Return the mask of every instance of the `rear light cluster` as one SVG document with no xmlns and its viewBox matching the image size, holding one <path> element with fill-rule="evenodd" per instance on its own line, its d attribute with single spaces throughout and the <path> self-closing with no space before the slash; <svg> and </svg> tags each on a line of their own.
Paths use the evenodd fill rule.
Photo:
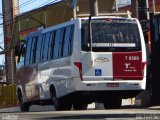
<svg viewBox="0 0 160 120">
<path fill-rule="evenodd" d="M 79 69 L 80 79 L 83 80 L 82 75 L 82 63 L 78 62 L 74 62 L 74 65 Z"/>
</svg>

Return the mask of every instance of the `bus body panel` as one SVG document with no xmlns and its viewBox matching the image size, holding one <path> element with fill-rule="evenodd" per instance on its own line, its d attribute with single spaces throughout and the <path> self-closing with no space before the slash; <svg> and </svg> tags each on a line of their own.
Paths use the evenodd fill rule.
<svg viewBox="0 0 160 120">
<path fill-rule="evenodd" d="M 119 53 L 117 52 L 113 53 L 113 70 L 114 72 L 113 71 L 114 80 L 139 80 L 143 79 L 144 76 L 143 71 L 144 68 L 141 68 L 144 66 L 142 62 L 142 53 L 141 51 L 139 52 L 122 52 L 124 53 L 120 52 Z"/>
<path fill-rule="evenodd" d="M 82 63 L 83 79 L 85 81 L 90 81 L 97 80 L 95 81 L 102 80 L 111 80 L 113 79 L 112 60 L 112 53 L 102 53 L 86 52 L 87 53 L 83 52 L 82 52 Z"/>
<path fill-rule="evenodd" d="M 82 19 L 71 20 L 71 22 L 69 22 L 49 28 L 44 29 L 41 34 L 45 34 L 47 32 L 54 31 L 59 28 L 61 29 L 68 25 L 74 25 L 74 32 L 73 41 L 72 52 L 69 56 L 50 60 L 26 66 L 24 64 L 18 63 L 17 68 L 17 79 L 19 88 L 23 89 L 25 101 L 29 101 L 44 100 L 51 99 L 50 92 L 50 88 L 52 85 L 55 87 L 57 98 L 58 98 L 77 92 L 102 91 L 106 92 L 119 91 L 135 91 L 144 90 L 146 85 L 146 64 L 145 66 L 146 59 L 146 55 L 144 39 L 142 31 L 138 20 L 126 18 L 127 19 L 136 21 L 139 29 L 141 46 L 141 50 L 137 51 L 125 51 L 121 52 L 115 51 L 117 52 L 107 51 L 86 51 L 82 50 L 82 41 L 81 43 L 82 36 L 81 32 L 82 26 Z M 101 19 L 99 16 L 95 19 Z M 113 17 L 114 19 L 118 19 L 117 17 Z"/>
<path fill-rule="evenodd" d="M 79 60 L 75 59 L 74 61 L 81 63 L 82 63 L 82 80 L 81 78 L 79 70 L 77 67 L 74 67 L 75 71 L 74 74 L 79 74 L 79 78 L 75 78 L 75 87 L 76 91 L 95 91 L 93 90 L 102 91 L 115 91 L 120 90 L 124 91 L 131 90 L 135 91 L 140 90 L 144 90 L 146 87 L 146 52 L 144 38 L 140 24 L 137 19 L 133 18 L 132 18 L 128 20 L 132 20 L 136 22 L 140 36 L 141 49 L 138 51 L 132 51 L 126 52 L 128 51 L 122 52 L 93 52 L 87 51 L 89 52 L 83 51 L 81 53 L 81 57 Z M 78 46 L 81 47 L 81 41 Z M 96 71 L 98 72 L 96 75 Z M 104 73 L 102 72 L 105 71 Z"/>
<path fill-rule="evenodd" d="M 73 86 L 72 84 L 71 71 L 71 57 L 65 57 L 67 58 L 63 58 L 60 60 L 57 59 L 57 60 L 51 62 L 52 64 L 50 66 L 50 75 L 48 81 L 48 83 L 50 83 L 54 84 L 57 90 L 57 96 L 60 97 L 58 96 L 63 96 L 71 92 L 70 88 L 71 90 Z M 54 83 L 52 82 L 53 80 L 54 82 Z"/>
</svg>

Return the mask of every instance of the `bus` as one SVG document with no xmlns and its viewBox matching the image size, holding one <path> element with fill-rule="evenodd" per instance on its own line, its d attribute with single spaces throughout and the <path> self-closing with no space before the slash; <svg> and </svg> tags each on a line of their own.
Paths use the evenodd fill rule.
<svg viewBox="0 0 160 120">
<path fill-rule="evenodd" d="M 93 17 L 77 18 L 61 24 L 36 31 L 26 36 L 25 40 L 21 41 L 18 48 L 15 52 L 18 54 L 18 62 L 16 66 L 17 70 L 16 78 L 17 88 L 17 94 L 19 101 L 21 111 L 29 111 L 30 106 L 34 104 L 47 105 L 54 105 L 55 110 L 69 110 L 73 107 L 74 110 L 83 110 L 87 109 L 88 104 L 93 103 L 91 102 L 103 103 L 106 110 L 111 108 L 116 109 L 121 107 L 122 98 L 129 98 L 134 97 L 146 88 L 146 51 L 143 33 L 139 21 L 135 18 L 111 16 L 99 16 L 97 17 Z"/>
</svg>

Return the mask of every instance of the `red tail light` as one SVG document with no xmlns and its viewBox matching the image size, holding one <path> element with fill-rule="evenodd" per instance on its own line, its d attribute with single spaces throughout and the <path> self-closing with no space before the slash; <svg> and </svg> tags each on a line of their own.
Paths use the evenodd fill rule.
<svg viewBox="0 0 160 120">
<path fill-rule="evenodd" d="M 79 70 L 79 72 L 81 80 L 83 80 L 82 75 L 82 63 L 78 62 L 74 62 L 74 64 Z"/>
</svg>

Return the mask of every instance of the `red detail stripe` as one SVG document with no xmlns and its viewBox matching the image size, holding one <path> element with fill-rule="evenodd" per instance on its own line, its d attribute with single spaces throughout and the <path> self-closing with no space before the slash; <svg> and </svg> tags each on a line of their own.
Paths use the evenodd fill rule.
<svg viewBox="0 0 160 120">
<path fill-rule="evenodd" d="M 143 78 L 143 76 L 118 76 L 114 77 L 115 82 L 117 79 L 117 81 L 122 80 L 142 80 Z"/>
<path fill-rule="evenodd" d="M 82 75 L 82 63 L 78 62 L 74 62 L 74 65 L 79 69 L 80 79 L 83 80 Z"/>
<path fill-rule="evenodd" d="M 143 80 L 144 74 L 144 70 L 146 63 L 147 62 L 142 62 L 142 51 L 137 51 L 139 52 L 115 52 L 112 54 L 113 60 L 113 76 L 114 80 Z"/>
</svg>

